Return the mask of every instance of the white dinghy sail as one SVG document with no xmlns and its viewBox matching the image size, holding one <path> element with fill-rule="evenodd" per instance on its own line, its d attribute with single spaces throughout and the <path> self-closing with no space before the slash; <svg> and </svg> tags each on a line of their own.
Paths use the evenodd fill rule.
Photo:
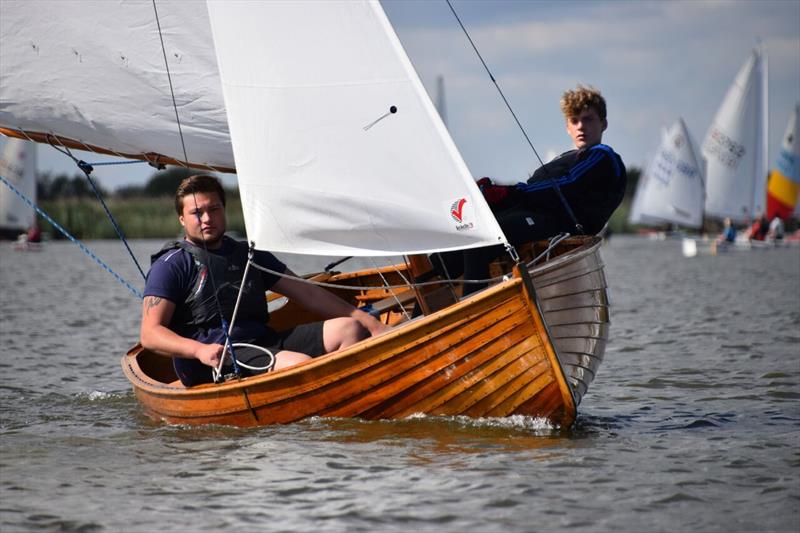
<svg viewBox="0 0 800 533">
<path fill-rule="evenodd" d="M 16 189 L 34 202 L 36 201 L 36 147 L 33 143 L 10 137 L 6 142 L 0 164 L 0 174 Z M 0 234 L 8 238 L 15 238 L 35 224 L 36 218 L 34 209 L 9 188 L 4 186 L 0 186 Z"/>
<path fill-rule="evenodd" d="M 748 223 L 765 210 L 768 163 L 767 158 L 767 82 L 768 78 L 766 52 L 762 47 L 754 49 L 738 73 L 727 93 L 705 137 L 702 151 L 707 160 L 705 212 L 707 216 L 720 219 L 729 217 L 735 223 Z"/>
<path fill-rule="evenodd" d="M 665 132 L 658 150 L 642 176 L 636 191 L 630 216 L 630 222 L 634 224 L 655 225 L 667 223 L 689 228 L 701 228 L 703 221 L 704 189 L 702 159 L 698 158 L 690 135 L 682 118 L 678 118 L 676 122 Z"/>
</svg>

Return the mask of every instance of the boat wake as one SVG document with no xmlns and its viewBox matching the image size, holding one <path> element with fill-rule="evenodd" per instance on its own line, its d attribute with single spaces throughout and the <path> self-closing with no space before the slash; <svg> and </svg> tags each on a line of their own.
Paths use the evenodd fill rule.
<svg viewBox="0 0 800 533">
<path fill-rule="evenodd" d="M 406 417 L 407 420 L 420 419 L 442 419 L 446 421 L 453 421 L 464 427 L 479 428 L 483 427 L 490 428 L 499 428 L 520 429 L 549 432 L 559 429 L 559 425 L 551 423 L 547 418 L 521 415 L 513 415 L 505 417 L 479 417 L 475 418 L 463 415 L 455 416 L 433 416 L 422 413 L 416 413 Z"/>
</svg>

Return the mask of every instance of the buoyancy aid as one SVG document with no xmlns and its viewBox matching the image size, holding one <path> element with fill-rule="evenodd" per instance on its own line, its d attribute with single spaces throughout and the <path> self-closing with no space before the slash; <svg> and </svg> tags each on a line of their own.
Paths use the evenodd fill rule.
<svg viewBox="0 0 800 533">
<path fill-rule="evenodd" d="M 223 244 L 223 248 L 232 246 L 233 250 L 228 256 L 207 251 L 185 240 L 168 242 L 151 259 L 152 263 L 166 253 L 177 248 L 184 250 L 192 256 L 196 268 L 185 300 L 177 304 L 169 326 L 174 331 L 180 335 L 191 337 L 199 329 L 221 328 L 220 310 L 228 324 L 231 320 L 248 257 L 248 245 L 223 236 L 228 242 Z M 268 321 L 268 310 L 265 295 L 266 290 L 259 271 L 251 268 L 248 274 L 238 311 L 236 321 L 253 321 L 264 324 Z M 217 299 L 213 295 L 216 289 Z"/>
</svg>

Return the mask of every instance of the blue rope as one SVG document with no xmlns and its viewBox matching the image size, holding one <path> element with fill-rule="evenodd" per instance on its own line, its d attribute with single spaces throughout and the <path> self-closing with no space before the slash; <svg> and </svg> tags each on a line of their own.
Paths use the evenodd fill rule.
<svg viewBox="0 0 800 533">
<path fill-rule="evenodd" d="M 117 165 L 134 164 L 147 163 L 147 161 L 131 160 L 133 161 L 119 161 L 101 162 L 87 163 L 91 166 L 96 166 Z"/>
<path fill-rule="evenodd" d="M 84 173 L 91 186 L 96 197 L 102 205 L 118 236 L 121 240 L 126 248 L 134 263 L 138 269 L 143 279 L 147 278 L 131 249 L 126 239 L 122 230 L 114 218 L 90 176 L 90 174 L 93 170 L 92 166 L 82 161 L 78 161 L 77 165 Z"/>
<path fill-rule="evenodd" d="M 118 236 L 122 241 L 134 263 L 139 271 L 143 279 L 147 278 L 129 246 L 121 229 L 114 218 L 91 178 L 90 174 L 93 170 L 93 166 L 86 162 L 75 157 L 67 146 L 63 146 L 62 150 L 47 138 L 53 148 L 71 158 L 85 175 L 90 184 L 95 195 L 102 205 Z"/>
<path fill-rule="evenodd" d="M 41 216 L 45 219 L 55 228 L 77 245 L 99 265 L 116 278 L 121 283 L 127 287 L 137 298 L 142 299 L 143 295 L 123 278 L 115 272 L 105 263 L 101 260 L 87 247 L 81 242 L 74 237 L 66 230 L 55 221 L 46 213 L 37 206 L 25 195 L 17 189 L 0 174 L 0 180 L 30 206 Z"/>
</svg>

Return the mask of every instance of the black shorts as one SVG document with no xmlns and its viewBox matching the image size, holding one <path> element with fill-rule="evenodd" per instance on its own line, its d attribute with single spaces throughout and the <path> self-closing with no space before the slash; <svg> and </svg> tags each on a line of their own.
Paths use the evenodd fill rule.
<svg viewBox="0 0 800 533">
<path fill-rule="evenodd" d="M 264 347 L 275 355 L 281 351 L 286 350 L 303 353 L 312 357 L 318 357 L 325 354 L 323 335 L 323 321 L 300 325 L 291 329 L 279 332 L 272 330 L 266 335 L 253 342 L 247 343 Z M 195 359 L 173 358 L 174 367 L 182 383 L 186 386 L 190 386 L 213 382 L 212 369 Z M 240 368 L 241 375 L 245 377 L 255 375 L 269 371 L 275 360 L 262 351 L 252 347 L 238 347 L 233 349 L 237 360 L 249 366 L 261 368 L 261 370 L 253 370 L 245 368 Z M 227 365 L 223 367 L 223 375 L 232 372 L 232 367 Z M 270 365 L 270 369 L 265 369 L 266 365 Z"/>
</svg>

